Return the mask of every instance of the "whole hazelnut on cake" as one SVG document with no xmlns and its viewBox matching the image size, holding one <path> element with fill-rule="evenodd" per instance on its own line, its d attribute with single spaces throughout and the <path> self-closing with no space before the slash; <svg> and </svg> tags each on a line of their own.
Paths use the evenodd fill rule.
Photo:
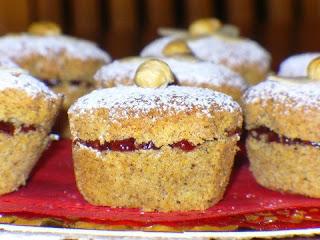
<svg viewBox="0 0 320 240">
<path fill-rule="evenodd" d="M 249 132 L 246 142 L 247 151 L 250 162 L 250 168 L 257 181 L 263 186 L 275 190 L 300 194 L 312 197 L 320 198 L 320 178 L 319 174 L 320 170 L 320 132 L 316 130 L 320 127 L 320 59 L 318 58 L 310 63 L 308 69 L 308 77 L 300 78 L 276 76 L 271 76 L 265 81 L 248 89 L 244 95 L 243 100 L 243 107 L 244 111 L 246 128 Z"/>
<path fill-rule="evenodd" d="M 92 86 L 93 76 L 97 69 L 111 61 L 109 55 L 92 42 L 67 36 L 61 34 L 61 30 L 58 25 L 48 22 L 36 22 L 31 25 L 26 33 L 11 35 L 7 35 L 0 37 L 0 53 L 5 56 L 9 57 L 13 62 L 22 68 L 28 70 L 32 76 L 34 76 L 43 82 L 55 92 L 64 94 L 63 108 L 59 117 L 56 129 L 64 137 L 70 136 L 66 111 L 75 100 L 81 96 L 92 90 Z"/>
<path fill-rule="evenodd" d="M 228 67 L 243 76 L 247 83 L 253 85 L 263 80 L 269 71 L 271 59 L 270 54 L 262 47 L 257 43 L 251 40 L 240 37 L 236 34 L 228 34 L 228 31 L 222 31 L 223 26 L 217 19 L 201 19 L 191 24 L 189 28 L 189 32 L 177 34 L 169 34 L 166 36 L 155 40 L 146 46 L 141 52 L 141 56 L 146 57 L 166 57 L 174 55 L 173 51 L 168 54 L 168 46 L 172 45 L 172 42 L 185 41 L 187 47 L 184 47 L 194 56 L 202 60 L 210 61 L 214 63 L 222 64 Z"/>
<path fill-rule="evenodd" d="M 29 75 L 26 71 L 18 68 L 2 68 L 0 70 L 0 148 L 0 195 L 17 190 L 19 186 L 24 185 L 32 169 L 47 146 L 50 138 L 49 135 L 53 124 L 60 109 L 62 102 L 62 96 L 54 93 L 42 83 Z"/>
<path fill-rule="evenodd" d="M 246 83 L 242 77 L 225 66 L 204 61 L 200 61 L 196 58 L 188 57 L 184 55 L 180 55 L 180 57 L 168 58 L 157 58 L 166 63 L 171 70 L 172 70 L 174 82 L 170 82 L 169 85 L 173 85 L 188 86 L 206 88 L 222 92 L 233 97 L 234 99 L 238 101 L 247 87 Z M 140 65 L 144 63 L 147 60 L 155 59 L 153 60 L 157 63 L 157 59 L 153 58 L 133 57 L 114 61 L 98 70 L 94 77 L 96 88 L 105 88 L 134 85 L 135 83 L 135 74 Z M 155 68 L 149 68 L 152 72 Z"/>
<path fill-rule="evenodd" d="M 174 79 L 169 64 L 160 60 L 151 59 L 144 62 L 138 66 L 134 80 L 139 86 L 112 88 L 96 90 L 76 101 L 68 111 L 73 141 L 73 156 L 76 179 L 78 188 L 86 200 L 92 204 L 116 207 L 127 207 L 140 208 L 145 211 L 181 211 L 206 209 L 221 200 L 228 182 L 233 164 L 239 138 L 239 130 L 242 125 L 242 112 L 238 104 L 227 95 L 207 89 L 175 86 L 168 86 Z M 152 79 L 155 84 L 150 84 Z"/>
</svg>

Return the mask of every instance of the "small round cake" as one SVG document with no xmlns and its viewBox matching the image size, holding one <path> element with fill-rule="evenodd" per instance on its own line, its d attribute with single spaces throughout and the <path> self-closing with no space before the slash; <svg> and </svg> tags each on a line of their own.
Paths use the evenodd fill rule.
<svg viewBox="0 0 320 240">
<path fill-rule="evenodd" d="M 187 58 L 186 59 L 180 58 L 176 59 L 172 58 L 159 58 L 169 65 L 176 79 L 178 85 L 185 86 L 189 86 L 207 88 L 222 92 L 233 97 L 235 100 L 239 100 L 247 86 L 245 82 L 241 76 L 224 66 L 203 61 Z M 110 64 L 103 67 L 98 71 L 94 77 L 97 87 L 104 88 L 115 87 L 127 85 L 134 85 L 134 79 L 135 73 L 139 66 L 150 58 L 134 57 L 115 61 Z"/>
<path fill-rule="evenodd" d="M 0 53 L 8 57 L 20 67 L 29 71 L 31 75 L 39 79 L 56 92 L 64 94 L 64 98 L 62 114 L 59 118 L 59 125 L 57 130 L 65 137 L 69 137 L 69 128 L 67 121 L 66 111 L 75 100 L 81 96 L 92 90 L 93 76 L 97 69 L 111 61 L 109 55 L 97 47 L 94 43 L 84 40 L 82 40 L 60 34 L 61 30 L 55 25 L 45 24 L 32 24 L 28 33 L 12 35 L 6 35 L 0 38 Z"/>
<path fill-rule="evenodd" d="M 318 57 L 320 57 L 320 53 L 314 52 L 312 53 L 304 53 L 291 56 L 286 59 L 281 63 L 279 68 L 278 75 L 288 77 L 298 77 L 307 76 L 307 68 L 309 63 L 314 59 Z"/>
<path fill-rule="evenodd" d="M 173 86 L 165 87 L 165 85 L 173 81 L 173 74 L 169 72 L 166 63 L 155 60 L 151 60 L 138 68 L 134 81 L 142 86 L 156 86 L 160 88 L 130 86 L 97 90 L 77 100 L 68 111 L 73 142 L 73 155 L 76 179 L 78 188 L 86 200 L 92 204 L 116 207 L 126 207 L 141 208 L 145 211 L 181 211 L 206 209 L 221 200 L 228 182 L 233 164 L 239 138 L 239 130 L 242 125 L 242 112 L 238 104 L 227 95 L 207 89 L 188 87 Z M 150 83 L 150 79 L 154 79 L 154 84 Z"/>
<path fill-rule="evenodd" d="M 270 77 L 267 80 L 259 84 L 248 89 L 244 95 L 243 100 L 243 107 L 245 118 L 245 124 L 248 131 L 248 137 L 246 141 L 246 146 L 248 155 L 250 162 L 250 168 L 258 183 L 270 189 L 306 195 L 312 197 L 320 197 L 320 134 L 317 130 L 320 125 L 320 82 L 316 80 L 297 79 L 278 77 Z M 319 68 L 318 75 L 320 80 Z"/>
<path fill-rule="evenodd" d="M 216 34 L 217 35 L 206 36 L 195 38 L 186 38 L 184 39 L 194 56 L 202 60 L 210 61 L 219 64 L 223 64 L 241 75 L 249 84 L 256 84 L 264 79 L 269 71 L 271 58 L 268 52 L 255 42 L 251 40 L 237 37 L 232 37 Z M 178 36 L 168 36 L 156 40 L 152 42 L 143 49 L 140 56 L 151 56 L 162 57 L 166 56 L 165 51 L 164 51 L 170 43 L 182 38 Z"/>
<path fill-rule="evenodd" d="M 49 139 L 49 133 L 62 104 L 62 96 L 58 95 L 53 92 L 41 82 L 27 74 L 24 70 L 15 68 L 0 68 L 0 99 L 1 103 L 0 110 L 0 182 L 0 195 L 11 192 L 17 189 L 20 185 L 24 185 L 29 174 L 44 150 L 47 146 Z"/>
</svg>

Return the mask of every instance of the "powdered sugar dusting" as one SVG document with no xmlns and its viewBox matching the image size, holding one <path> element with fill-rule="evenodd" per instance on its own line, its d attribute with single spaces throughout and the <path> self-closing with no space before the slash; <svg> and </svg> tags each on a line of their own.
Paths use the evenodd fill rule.
<svg viewBox="0 0 320 240">
<path fill-rule="evenodd" d="M 30 97 L 35 97 L 39 95 L 43 95 L 47 98 L 57 98 L 57 95 L 49 89 L 46 85 L 34 78 L 28 74 L 24 70 L 17 68 L 0 68 L 0 91 L 8 89 L 17 89 L 25 91 L 27 95 L 32 96 Z"/>
<path fill-rule="evenodd" d="M 186 83 L 205 84 L 211 84 L 216 86 L 220 86 L 227 85 L 239 88 L 240 90 L 244 90 L 246 88 L 246 84 L 242 77 L 238 74 L 227 68 L 222 65 L 214 64 L 210 62 L 201 61 L 195 62 L 186 61 L 169 58 L 159 58 L 163 61 L 167 63 L 178 80 L 182 85 L 185 81 Z M 133 85 L 133 82 L 135 73 L 140 64 L 147 60 L 147 58 L 135 58 L 134 60 L 126 61 L 115 61 L 112 63 L 101 68 L 96 74 L 94 78 L 97 81 L 103 82 L 114 81 L 116 85 L 120 86 L 123 79 L 130 80 Z"/>
<path fill-rule="evenodd" d="M 255 42 L 251 40 L 247 39 L 230 38 L 215 36 L 208 37 L 202 38 L 196 40 L 192 40 L 187 43 L 196 56 L 202 59 L 214 62 L 215 63 L 227 63 L 228 65 L 236 67 L 244 64 L 248 64 L 257 65 L 258 68 L 264 71 L 269 70 L 270 62 L 270 55 L 259 45 Z"/>
<path fill-rule="evenodd" d="M 5 57 L 2 56 L 0 59 L 0 67 L 11 68 L 18 68 L 18 65 L 16 64 L 11 60 L 9 59 L 11 58 Z"/>
<path fill-rule="evenodd" d="M 248 104 L 260 103 L 262 106 L 267 104 L 267 102 L 271 100 L 285 105 L 289 109 L 295 108 L 296 109 L 302 109 L 306 111 L 313 109 L 320 109 L 320 82 L 300 83 L 290 83 L 275 81 L 270 79 L 248 89 L 244 95 L 244 102 Z"/>
<path fill-rule="evenodd" d="M 42 56 L 58 55 L 63 53 L 72 57 L 82 59 L 80 60 L 91 59 L 99 59 L 109 63 L 111 57 L 106 53 L 100 49 L 93 43 L 89 41 L 76 39 L 76 38 L 65 36 L 38 36 L 23 34 L 19 35 L 8 35 L 0 38 L 0 52 L 11 58 L 16 59 L 22 56 L 28 56 L 32 54 L 38 54 Z"/>
<path fill-rule="evenodd" d="M 108 118 L 112 121 L 117 121 L 121 119 L 134 118 L 138 118 L 155 110 L 160 113 L 164 113 L 168 115 L 174 115 L 181 112 L 186 112 L 195 111 L 200 115 L 211 116 L 211 110 L 233 112 L 240 109 L 239 105 L 235 102 L 227 95 L 206 89 L 187 87 L 172 86 L 166 88 L 158 89 L 131 87 L 124 87 L 96 90 L 89 94 L 79 99 L 73 104 L 69 110 L 69 113 L 81 114 L 84 113 L 90 113 L 96 109 L 103 108 L 108 110 L 109 114 Z"/>
<path fill-rule="evenodd" d="M 294 55 L 284 60 L 280 65 L 278 74 L 282 76 L 291 77 L 307 76 L 307 67 L 310 62 L 315 58 L 320 56 L 320 55 L 319 51 L 318 53 L 314 52 L 316 53 L 306 53 Z"/>
<path fill-rule="evenodd" d="M 253 41 L 248 39 L 244 39 L 225 37 L 217 35 L 196 39 L 192 40 L 188 40 L 188 45 L 191 49 L 195 56 L 201 59 L 218 63 L 223 64 L 228 63 L 228 65 L 236 67 L 245 64 L 254 64 L 262 70 L 265 71 L 269 69 L 271 58 L 268 52 L 261 47 L 260 45 Z M 171 41 L 178 37 L 176 36 L 170 36 L 157 39 L 145 47 L 141 52 L 141 56 L 163 56 L 162 51 L 165 46 Z"/>
<path fill-rule="evenodd" d="M 145 47 L 141 52 L 140 55 L 144 57 L 149 57 L 153 56 L 158 57 L 164 57 L 164 54 L 163 56 L 162 51 L 167 44 L 178 37 L 176 36 L 166 36 L 168 37 L 164 37 L 156 39 Z"/>
</svg>

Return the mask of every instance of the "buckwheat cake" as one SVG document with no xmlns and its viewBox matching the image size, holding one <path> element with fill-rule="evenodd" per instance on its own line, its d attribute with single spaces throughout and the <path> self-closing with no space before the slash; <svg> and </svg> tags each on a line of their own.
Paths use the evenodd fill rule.
<svg viewBox="0 0 320 240">
<path fill-rule="evenodd" d="M 239 100 L 247 86 L 246 83 L 240 75 L 222 65 L 212 63 L 189 58 L 159 58 L 169 65 L 177 81 L 177 84 L 183 86 L 190 86 L 207 88 L 222 92 L 233 97 L 235 100 Z M 98 70 L 94 77 L 97 87 L 101 88 L 116 87 L 128 85 L 134 85 L 134 79 L 135 73 L 139 66 L 150 58 L 134 57 L 117 60 L 105 66 Z"/>
<path fill-rule="evenodd" d="M 23 69 L 13 68 L 0 68 L 0 145 L 0 195 L 14 191 L 20 186 L 25 184 L 30 172 L 47 146 L 51 129 L 62 103 L 62 96 L 54 93 L 42 83 L 29 75 Z"/>
<path fill-rule="evenodd" d="M 12 35 L 6 35 L 0 38 L 0 53 L 10 58 L 14 62 L 22 68 L 28 70 L 30 74 L 39 79 L 56 92 L 64 94 L 63 108 L 58 121 L 57 130 L 65 137 L 69 137 L 69 127 L 67 123 L 67 116 L 66 111 L 75 100 L 81 96 L 92 90 L 93 76 L 97 69 L 111 61 L 109 55 L 92 42 L 71 37 L 61 34 L 61 30 L 56 24 L 46 23 L 35 23 L 30 26 L 28 33 L 24 33 Z"/>
<path fill-rule="evenodd" d="M 78 188 L 87 201 L 96 205 L 104 205 L 114 207 L 124 207 L 141 208 L 145 211 L 174 211 L 203 210 L 218 202 L 222 197 L 229 180 L 231 169 L 233 164 L 239 138 L 239 130 L 242 125 L 242 112 L 238 104 L 225 94 L 206 89 L 189 87 L 171 86 L 165 87 L 161 82 L 169 83 L 173 81 L 173 74 L 168 71 L 168 67 L 165 63 L 158 60 L 151 60 L 137 69 L 135 80 L 140 87 L 132 86 L 128 87 L 110 88 L 96 90 L 76 101 L 68 111 L 73 142 L 73 155 L 76 179 Z M 150 83 L 150 78 L 154 79 L 154 84 Z M 145 86 L 156 86 L 160 88 L 151 88 Z"/>
<path fill-rule="evenodd" d="M 247 151 L 250 162 L 250 168 L 258 183 L 270 189 L 306 195 L 312 197 L 320 197 L 320 134 L 318 130 L 320 123 L 320 84 L 319 80 L 296 79 L 280 77 L 270 77 L 266 81 L 248 89 L 243 98 L 243 106 L 246 128 L 249 132 L 246 142 Z M 313 66 L 319 65 L 319 61 L 318 63 Z"/>
<path fill-rule="evenodd" d="M 160 27 L 158 30 L 158 34 L 161 36 L 169 36 L 190 37 L 194 37 L 215 34 L 219 34 L 228 36 L 232 37 L 236 37 L 239 36 L 240 32 L 237 26 L 230 24 L 222 23 L 219 19 L 215 18 L 201 18 L 194 21 L 189 25 L 188 29 L 180 29 L 176 28 Z"/>
<path fill-rule="evenodd" d="M 284 60 L 281 64 L 280 63 L 278 74 L 282 76 L 291 77 L 298 77 L 307 76 L 307 68 L 309 63 L 314 59 L 318 57 L 320 57 L 320 53 L 318 52 L 311 52 L 307 53 L 304 53 L 293 55 Z"/>
<path fill-rule="evenodd" d="M 247 82 L 249 84 L 253 85 L 263 80 L 264 80 L 270 69 L 271 56 L 264 48 L 254 41 L 240 37 L 232 37 L 217 33 L 218 34 L 204 35 L 193 37 L 175 35 L 167 36 L 156 39 L 148 45 L 142 50 L 140 55 L 144 57 L 170 57 L 174 55 L 173 53 L 169 54 L 166 51 L 170 46 L 178 41 L 185 41 L 191 54 L 199 59 L 214 62 L 212 63 L 223 64 L 241 75 Z"/>
</svg>

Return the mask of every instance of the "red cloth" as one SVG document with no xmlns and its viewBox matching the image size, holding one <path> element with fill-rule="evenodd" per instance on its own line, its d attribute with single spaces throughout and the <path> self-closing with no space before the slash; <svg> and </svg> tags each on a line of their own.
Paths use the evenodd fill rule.
<svg viewBox="0 0 320 240">
<path fill-rule="evenodd" d="M 85 220 L 109 224 L 126 224 L 136 226 L 147 226 L 155 224 L 163 224 L 171 226 L 194 226 L 207 224 L 217 226 L 222 226 L 228 224 L 241 224 L 244 220 L 244 214 L 252 214 L 258 212 L 274 211 L 275 215 L 277 210 L 303 208 L 307 209 L 316 208 L 320 208 L 320 199 L 314 199 L 296 195 L 286 194 L 268 190 L 258 185 L 253 178 L 248 168 L 248 164 L 238 156 L 232 178 L 224 198 L 221 202 L 205 211 L 198 211 L 163 213 L 156 212 L 146 213 L 142 212 L 138 209 L 100 207 L 91 205 L 84 200 L 76 188 L 71 155 L 71 142 L 67 140 L 57 142 L 53 143 L 49 150 L 47 150 L 34 171 L 26 187 L 22 187 L 19 191 L 0 197 L 0 213 L 5 214 L 26 214 L 30 216 L 46 216 L 69 219 Z M 298 227 L 295 225 L 282 225 L 274 226 L 270 223 L 268 228 L 287 228 Z M 298 226 L 315 226 L 320 224 L 311 221 L 307 224 Z M 247 223 L 241 226 L 246 226 Z"/>
</svg>

